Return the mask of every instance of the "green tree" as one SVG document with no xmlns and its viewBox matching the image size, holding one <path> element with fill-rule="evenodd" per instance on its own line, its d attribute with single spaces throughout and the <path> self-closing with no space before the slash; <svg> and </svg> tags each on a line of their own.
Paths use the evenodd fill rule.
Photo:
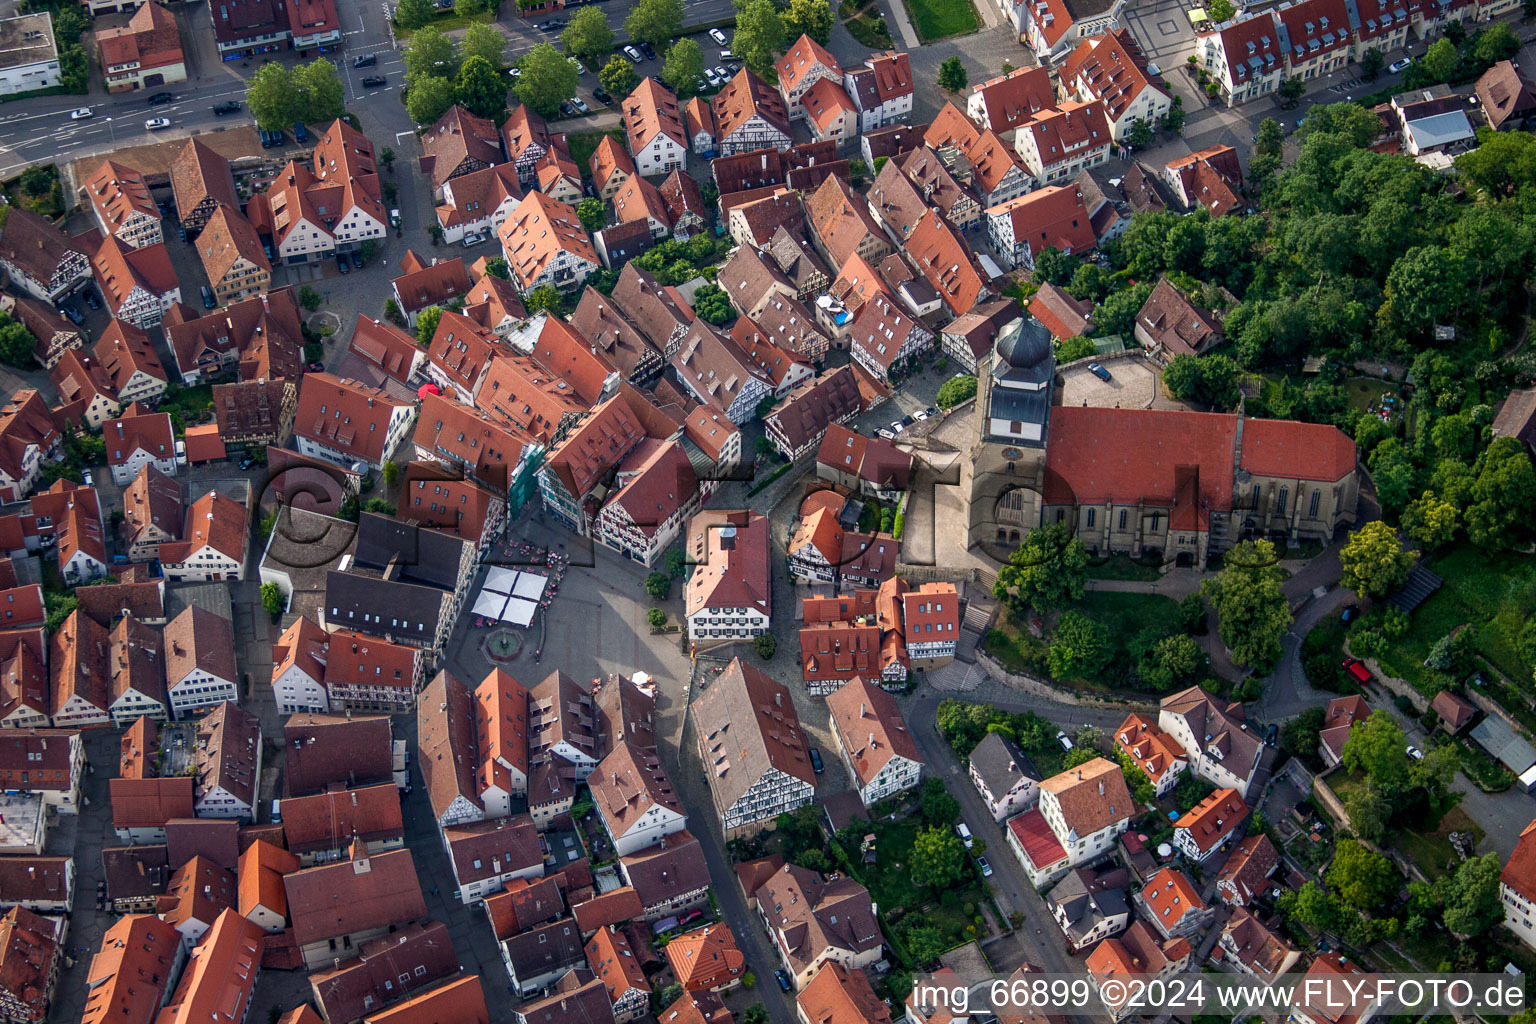
<svg viewBox="0 0 1536 1024">
<path fill-rule="evenodd" d="M 833 17 L 828 0 L 790 0 L 782 16 L 786 38 L 798 38 L 802 33 L 823 46 L 829 44 L 833 23 Z"/>
<path fill-rule="evenodd" d="M 1093 340 L 1079 336 L 1054 343 L 1056 361 L 1059 365 L 1096 355 L 1097 349 Z"/>
<path fill-rule="evenodd" d="M 653 607 L 649 609 L 647 614 L 650 625 L 655 628 L 663 627 L 666 623 L 667 619 L 667 613 L 661 609 Z"/>
<path fill-rule="evenodd" d="M 1283 131 L 1277 120 L 1271 117 L 1266 117 L 1260 123 L 1257 133 L 1255 145 L 1256 152 L 1278 158 L 1282 155 L 1283 143 Z"/>
<path fill-rule="evenodd" d="M 23 324 L 15 320 L 6 314 L 0 313 L 0 362 L 18 368 L 30 368 L 34 363 L 34 356 L 36 349 L 36 339 Z"/>
<path fill-rule="evenodd" d="M 1377 708 L 1366 720 L 1356 723 L 1350 730 L 1341 752 L 1342 762 L 1348 770 L 1361 772 L 1373 788 L 1387 801 L 1399 800 L 1411 787 L 1411 770 L 1403 731 L 1389 711 Z"/>
<path fill-rule="evenodd" d="M 1175 95 L 1171 101 L 1169 111 L 1161 117 L 1161 126 L 1164 130 L 1176 133 L 1181 133 L 1186 121 L 1187 113 L 1183 107 L 1181 96 Z"/>
<path fill-rule="evenodd" d="M 680 36 L 685 10 L 684 0 L 637 0 L 625 21 L 625 30 L 633 41 L 660 44 Z"/>
<path fill-rule="evenodd" d="M 1096 325 L 1095 336 L 1103 336 L 1117 334 L 1129 337 L 1134 329 L 1135 318 L 1151 293 L 1153 285 L 1147 281 L 1118 291 L 1110 295 L 1095 310 L 1094 318 Z"/>
<path fill-rule="evenodd" d="M 1282 109 L 1294 109 L 1305 91 L 1305 85 L 1301 79 L 1290 78 L 1281 82 L 1276 92 Z"/>
<path fill-rule="evenodd" d="M 1082 264 L 1078 258 L 1067 254 L 1053 246 L 1046 246 L 1034 257 L 1033 278 L 1034 282 L 1044 282 L 1060 286 L 1068 284 L 1074 277 L 1077 270 Z"/>
<path fill-rule="evenodd" d="M 486 258 L 485 269 L 487 275 L 503 280 L 510 280 L 510 272 L 506 260 L 500 255 Z"/>
<path fill-rule="evenodd" d="M 413 32 L 430 22 L 435 15 L 436 8 L 432 0 L 399 0 L 395 7 L 394 18 L 396 25 L 405 30 Z"/>
<path fill-rule="evenodd" d="M 1496 852 L 1462 861 L 1454 874 L 1442 878 L 1437 888 L 1444 906 L 1443 923 L 1453 933 L 1474 937 L 1481 935 L 1504 918 L 1500 900 L 1500 862 Z"/>
<path fill-rule="evenodd" d="M 766 662 L 775 656 L 777 644 L 776 637 L 770 632 L 765 632 L 755 637 L 753 641 L 754 648 L 759 657 Z"/>
<path fill-rule="evenodd" d="M 530 109 L 544 117 L 552 116 L 563 102 L 576 94 L 579 76 L 571 62 L 550 44 L 542 43 L 535 46 L 520 62 L 521 73 L 515 88 L 520 101 Z"/>
<path fill-rule="evenodd" d="M 1470 489 L 1470 504 L 1465 511 L 1465 521 L 1469 538 L 1480 547 L 1497 549 L 1522 545 L 1531 527 L 1536 508 L 1536 471 L 1519 441 L 1510 437 L 1502 437 L 1494 440 L 1480 458 L 1476 478 Z"/>
<path fill-rule="evenodd" d="M 1393 437 L 1380 442 L 1371 453 L 1367 461 L 1384 512 L 1390 515 L 1398 515 L 1411 499 L 1417 484 L 1417 471 L 1411 455 L 1397 438 Z"/>
<path fill-rule="evenodd" d="M 736 319 L 736 311 L 732 306 L 726 293 L 717 285 L 709 283 L 696 290 L 694 298 L 694 307 L 699 316 L 709 323 L 718 326 L 728 325 Z"/>
<path fill-rule="evenodd" d="M 597 71 L 601 86 L 620 102 L 629 95 L 638 84 L 639 79 L 632 64 L 621 55 L 614 55 Z"/>
<path fill-rule="evenodd" d="M 1052 677 L 1062 680 L 1090 677 L 1103 668 L 1108 655 L 1108 640 L 1105 628 L 1099 623 L 1075 611 L 1066 611 L 1061 614 L 1052 635 L 1048 650 L 1048 664 Z"/>
<path fill-rule="evenodd" d="M 397 483 L 400 473 L 400 468 L 398 463 L 391 461 L 386 461 L 383 465 L 382 474 L 386 485 L 392 487 Z"/>
<path fill-rule="evenodd" d="M 644 578 L 643 584 L 647 592 L 653 599 L 662 600 L 668 596 L 671 586 L 671 577 L 665 573 L 653 571 Z"/>
<path fill-rule="evenodd" d="M 407 101 L 407 112 L 414 122 L 422 126 L 434 124 L 452 105 L 454 100 L 454 84 L 450 79 L 439 77 L 422 77 L 410 85 Z"/>
<path fill-rule="evenodd" d="M 1242 541 L 1226 554 L 1221 573 L 1203 583 L 1202 592 L 1211 602 L 1217 614 L 1219 635 L 1237 663 L 1267 671 L 1280 658 L 1283 638 L 1292 621 L 1289 605 L 1280 587 L 1284 575 L 1276 563 L 1275 549 L 1267 539 Z"/>
<path fill-rule="evenodd" d="M 1344 839 L 1337 844 L 1334 859 L 1326 874 L 1326 882 L 1344 904 L 1358 911 L 1368 913 L 1385 907 L 1395 894 L 1401 882 L 1401 877 L 1389 859 L 1353 839 Z"/>
<path fill-rule="evenodd" d="M 417 339 L 419 344 L 424 347 L 430 345 L 443 314 L 441 307 L 431 306 L 418 313 L 416 323 Z"/>
<path fill-rule="evenodd" d="M 482 57 L 497 69 L 503 68 L 506 37 L 494 25 L 483 23 L 475 23 L 468 27 L 459 43 L 459 51 L 463 60 L 467 61 L 474 56 Z M 591 9 L 583 7 L 574 18 Z"/>
<path fill-rule="evenodd" d="M 299 303 L 305 310 L 313 311 L 321 305 L 323 300 L 320 292 L 312 286 L 307 284 L 301 286 L 297 295 Z"/>
<path fill-rule="evenodd" d="M 974 376 L 966 375 L 958 375 L 945 381 L 939 387 L 936 398 L 936 405 L 942 409 L 948 409 L 975 396 L 978 382 Z"/>
<path fill-rule="evenodd" d="M 1340 552 L 1341 584 L 1364 599 L 1380 597 L 1397 589 L 1404 583 L 1417 557 L 1417 551 L 1406 551 L 1394 530 L 1383 521 L 1375 520 L 1353 531 Z"/>
<path fill-rule="evenodd" d="M 1447 38 L 1440 38 L 1430 45 L 1419 62 L 1421 68 L 1428 80 L 1428 84 L 1434 84 L 1448 82 L 1455 76 L 1460 60 L 1456 44 Z"/>
<path fill-rule="evenodd" d="M 1481 70 L 1501 61 L 1511 59 L 1517 55 L 1521 47 L 1521 41 L 1506 22 L 1496 21 L 1489 24 L 1477 33 L 1472 48 L 1472 57 Z"/>
<path fill-rule="evenodd" d="M 765 1006 L 760 1002 L 754 1004 L 746 1009 L 743 1014 L 743 1024 L 767 1024 L 770 1018 Z M 664 1003 L 663 1008 L 669 1007 L 672 1003 Z M 681 992 L 681 986 L 678 987 Z"/>
<path fill-rule="evenodd" d="M 1386 836 L 1394 810 L 1393 804 L 1382 796 L 1373 786 L 1366 784 L 1350 791 L 1344 801 L 1352 828 L 1360 838 L 1374 842 L 1381 842 Z"/>
<path fill-rule="evenodd" d="M 1170 692 L 1194 679 L 1205 667 L 1206 657 L 1199 644 L 1186 634 L 1180 633 L 1161 638 L 1153 647 L 1148 656 L 1138 667 L 1138 673 L 1142 681 L 1156 692 Z"/>
<path fill-rule="evenodd" d="M 1231 0 L 1210 0 L 1206 8 L 1206 13 L 1214 23 L 1222 23 L 1230 20 L 1236 15 L 1236 10 Z"/>
<path fill-rule="evenodd" d="M 453 9 L 456 16 L 462 19 L 471 19 L 485 12 L 486 8 L 485 0 L 455 0 Z"/>
<path fill-rule="evenodd" d="M 697 93 L 704 77 L 704 58 L 699 44 L 691 38 L 681 38 L 667 50 L 661 77 L 664 82 L 672 88 L 680 101 L 690 98 Z"/>
<path fill-rule="evenodd" d="M 577 204 L 577 215 L 584 229 L 592 234 L 602 228 L 606 221 L 606 214 L 603 202 L 595 197 L 585 197 Z M 585 8 L 585 10 L 592 10 L 596 8 Z"/>
<path fill-rule="evenodd" d="M 280 130 L 289 126 L 297 119 L 300 106 L 300 98 L 294 86 L 290 69 L 285 65 L 274 62 L 259 66 L 247 84 L 246 102 L 258 127 L 269 131 Z"/>
<path fill-rule="evenodd" d="M 1385 65 L 1385 57 L 1379 48 L 1371 48 L 1363 54 L 1360 62 L 1364 77 L 1370 81 L 1376 80 Z"/>
<path fill-rule="evenodd" d="M 505 111 L 507 93 L 506 78 L 485 58 L 477 55 L 466 59 L 461 68 L 455 86 L 457 101 L 476 116 L 500 120 L 500 115 Z"/>
<path fill-rule="evenodd" d="M 525 296 L 524 305 L 529 312 L 548 312 L 558 315 L 564 307 L 564 298 L 560 291 L 551 285 L 541 285 Z"/>
<path fill-rule="evenodd" d="M 1453 321 L 1460 312 L 1467 297 L 1466 261 L 1445 247 L 1425 245 L 1411 247 L 1393 264 L 1386 281 L 1386 291 L 1392 311 L 1410 331 L 1423 335 L 1435 324 Z"/>
<path fill-rule="evenodd" d="M 1310 763 L 1315 762 L 1320 742 L 1320 733 L 1326 717 L 1325 709 L 1319 706 L 1313 706 L 1305 709 L 1295 718 L 1286 723 L 1281 732 L 1281 742 L 1283 750 Z"/>
<path fill-rule="evenodd" d="M 420 80 L 436 77 L 450 80 L 456 76 L 459 64 L 459 52 L 454 42 L 435 26 L 427 25 L 414 32 L 402 56 L 405 67 L 405 79 L 413 89 Z"/>
<path fill-rule="evenodd" d="M 921 829 L 914 838 L 910 866 L 911 879 L 917 884 L 937 891 L 961 881 L 966 863 L 966 853 L 963 843 L 952 829 L 940 826 Z"/>
<path fill-rule="evenodd" d="M 925 823 L 931 826 L 948 826 L 958 819 L 961 810 L 958 801 L 948 793 L 942 780 L 935 778 L 931 778 L 924 781 L 920 788 L 919 797 L 920 812 Z"/>
<path fill-rule="evenodd" d="M 1145 118 L 1138 118 L 1132 123 L 1128 136 L 1128 141 L 1130 145 L 1138 149 L 1143 149 L 1151 145 L 1154 140 L 1154 134 L 1152 126 Z"/>
<path fill-rule="evenodd" d="M 1139 804 L 1152 804 L 1156 799 L 1155 789 L 1146 773 L 1142 771 L 1133 758 L 1124 749 L 1116 749 L 1116 756 L 1128 788 L 1134 800 Z"/>
<path fill-rule="evenodd" d="M 600 7 L 589 6 L 578 9 L 570 18 L 570 22 L 560 35 L 568 52 L 583 60 L 590 67 L 597 67 L 600 60 L 613 50 L 614 35 L 608 24 L 606 15 Z"/>
<path fill-rule="evenodd" d="M 1085 591 L 1087 555 L 1082 543 L 1065 523 L 1050 523 L 1031 530 L 1022 543 L 1010 556 L 1008 564 L 999 571 L 994 594 L 1017 612 L 1031 608 L 1042 612 L 1054 610 L 1081 599 Z"/>
<path fill-rule="evenodd" d="M 345 110 L 344 89 L 334 65 L 323 57 L 294 67 L 291 81 L 294 89 L 301 99 L 296 118 L 307 123 L 329 123 L 342 115 Z"/>
<path fill-rule="evenodd" d="M 281 615 L 286 603 L 280 587 L 275 583 L 268 582 L 261 585 L 259 592 L 261 604 L 274 621 Z"/>
<path fill-rule="evenodd" d="M 938 84 L 940 88 L 951 93 L 959 93 L 965 88 L 968 82 L 968 75 L 962 61 L 958 55 L 952 55 L 941 62 L 938 73 Z"/>
<path fill-rule="evenodd" d="M 775 77 L 774 64 L 776 56 L 783 50 L 785 42 L 785 27 L 773 0 L 748 0 L 738 8 L 733 49 L 746 65 L 759 75 L 771 80 Z"/>
<path fill-rule="evenodd" d="M 666 552 L 664 563 L 668 574 L 677 580 L 683 578 L 687 572 L 687 558 L 684 552 L 677 548 L 672 548 Z"/>
</svg>

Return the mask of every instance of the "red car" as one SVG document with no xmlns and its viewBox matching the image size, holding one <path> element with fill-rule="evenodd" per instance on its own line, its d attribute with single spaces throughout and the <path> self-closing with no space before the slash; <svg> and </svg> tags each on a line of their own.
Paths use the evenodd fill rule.
<svg viewBox="0 0 1536 1024">
<path fill-rule="evenodd" d="M 1347 658 L 1342 663 L 1343 669 L 1359 682 L 1363 684 L 1373 682 L 1373 676 L 1367 667 L 1359 659 Z"/>
</svg>

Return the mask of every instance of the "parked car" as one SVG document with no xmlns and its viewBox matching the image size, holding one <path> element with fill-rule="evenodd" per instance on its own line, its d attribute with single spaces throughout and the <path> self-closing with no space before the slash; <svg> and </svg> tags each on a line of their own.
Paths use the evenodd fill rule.
<svg viewBox="0 0 1536 1024">
<path fill-rule="evenodd" d="M 365 264 L 362 254 L 360 250 L 355 250 L 350 255 L 351 263 L 354 269 L 362 269 Z"/>
<path fill-rule="evenodd" d="M 293 126 L 293 131 L 296 142 L 303 144 L 308 141 L 308 134 L 304 125 L 300 122 L 296 122 Z"/>
<path fill-rule="evenodd" d="M 559 110 L 562 117 L 571 117 L 575 115 L 576 111 L 569 101 L 565 101 L 560 104 Z"/>
<path fill-rule="evenodd" d="M 387 76 L 383 75 L 374 75 L 366 77 L 362 80 L 362 85 L 366 88 L 374 88 L 384 86 L 387 82 Z"/>
<path fill-rule="evenodd" d="M 977 856 L 976 861 L 983 877 L 991 877 L 993 870 L 986 858 L 983 856 Z"/>
<path fill-rule="evenodd" d="M 719 52 L 719 59 L 724 62 L 734 61 L 735 56 L 732 50 L 728 48 L 722 48 Z"/>
<path fill-rule="evenodd" d="M 925 410 L 920 410 L 912 415 L 912 417 L 915 421 L 920 422 L 927 420 L 931 414 Z"/>
<path fill-rule="evenodd" d="M 1059 730 L 1056 736 L 1058 743 L 1065 751 L 1069 751 L 1074 748 L 1074 744 L 1064 731 Z"/>
<path fill-rule="evenodd" d="M 590 113 L 590 108 L 580 97 L 573 97 L 570 101 L 578 114 L 586 114 Z"/>
<path fill-rule="evenodd" d="M 97 298 L 93 291 L 87 289 L 83 294 L 83 298 L 88 307 L 93 311 L 101 309 L 101 302 Z"/>
<path fill-rule="evenodd" d="M 612 96 L 605 90 L 601 88 L 597 88 L 593 90 L 594 98 L 601 104 L 607 106 L 611 106 L 613 102 Z"/>
<path fill-rule="evenodd" d="M 876 431 L 878 437 L 888 440 L 895 440 L 896 434 L 888 427 L 882 427 Z"/>
<path fill-rule="evenodd" d="M 720 78 L 722 84 L 729 81 L 733 75 L 723 66 L 717 66 L 713 68 L 714 73 Z"/>
<path fill-rule="evenodd" d="M 249 455 L 243 455 L 238 462 L 239 468 L 243 470 L 248 470 L 252 468 L 256 465 L 256 460 Z"/>
<path fill-rule="evenodd" d="M 62 310 L 65 316 L 78 326 L 83 324 L 84 318 L 82 314 L 74 307 L 63 307 Z"/>
<path fill-rule="evenodd" d="M 623 54 L 633 63 L 637 65 L 641 63 L 643 59 L 640 52 L 632 45 L 625 45 L 622 49 Z"/>
<path fill-rule="evenodd" d="M 275 133 L 269 131 L 264 129 L 258 129 L 261 145 L 264 149 L 273 147 L 282 143 L 282 138 L 280 133 Z M 273 138 L 274 134 L 278 135 L 275 142 Z"/>
<path fill-rule="evenodd" d="M 94 116 L 92 108 L 88 107 L 82 107 L 71 112 L 70 117 L 74 121 L 88 119 Z"/>
<path fill-rule="evenodd" d="M 728 39 L 719 28 L 711 28 L 708 33 L 709 37 L 718 45 L 722 47 L 728 45 Z"/>
<path fill-rule="evenodd" d="M 151 131 L 156 131 L 170 127 L 171 121 L 167 118 L 150 118 L 145 121 L 145 129 Z"/>
<path fill-rule="evenodd" d="M 824 769 L 822 758 L 819 749 L 813 747 L 808 750 L 809 757 L 815 774 L 822 774 Z"/>
<path fill-rule="evenodd" d="M 1408 745 L 1406 749 L 1407 756 L 1416 761 L 1420 761 L 1424 759 L 1424 753 L 1413 745 Z"/>
<path fill-rule="evenodd" d="M 306 370 L 309 372 L 324 372 L 325 368 L 323 363 L 318 361 L 314 361 L 306 364 Z"/>
<path fill-rule="evenodd" d="M 731 78 L 740 72 L 741 68 L 741 64 L 733 61 L 728 61 L 724 64 Z M 722 51 L 722 59 L 723 57 L 729 51 Z"/>
<path fill-rule="evenodd" d="M 508 70 L 509 76 L 516 78 L 521 77 L 522 73 L 522 69 L 518 66 L 514 66 Z"/>
<path fill-rule="evenodd" d="M 354 58 L 353 65 L 354 68 L 373 67 L 377 62 L 377 54 L 369 53 L 371 54 L 361 55 Z"/>
<path fill-rule="evenodd" d="M 1388 69 L 1390 73 L 1399 73 L 1406 70 L 1410 66 L 1412 62 L 1411 58 L 1405 57 L 1391 64 Z"/>
<path fill-rule="evenodd" d="M 479 232 L 466 232 L 461 241 L 463 246 L 467 248 L 479 244 L 485 240 L 485 236 Z"/>
<path fill-rule="evenodd" d="M 1358 616 L 1360 610 L 1358 605 L 1352 604 L 1344 608 L 1341 615 L 1341 621 L 1345 623 L 1351 622 L 1354 618 Z"/>
<path fill-rule="evenodd" d="M 215 104 L 212 109 L 213 113 L 217 116 L 222 116 L 226 114 L 237 113 L 242 107 L 242 103 L 239 101 L 232 100 Z"/>
<path fill-rule="evenodd" d="M 1342 668 L 1360 683 L 1371 683 L 1374 677 L 1368 668 L 1360 660 L 1353 658 L 1346 658 L 1342 663 Z"/>
<path fill-rule="evenodd" d="M 345 254 L 337 254 L 336 259 L 337 266 L 341 274 L 348 274 L 350 269 Z"/>
<path fill-rule="evenodd" d="M 149 106 L 157 106 L 167 104 L 174 102 L 175 98 L 174 94 L 167 92 L 159 92 L 149 96 L 147 100 Z"/>
<path fill-rule="evenodd" d="M 1088 368 L 1091 373 L 1105 383 L 1112 381 L 1112 376 L 1109 371 L 1096 361 L 1089 364 Z"/>
<path fill-rule="evenodd" d="M 653 46 L 648 42 L 642 42 L 638 44 L 641 51 L 647 59 L 653 60 L 657 59 L 657 53 Z"/>
<path fill-rule="evenodd" d="M 709 68 L 705 68 L 703 73 L 707 83 L 710 88 L 717 88 L 724 84 L 721 78 L 714 69 Z"/>
<path fill-rule="evenodd" d="M 202 285 L 200 289 L 202 300 L 205 308 L 211 310 L 217 308 L 216 297 L 208 285 Z"/>
<path fill-rule="evenodd" d="M 1279 726 L 1273 724 L 1268 727 L 1265 737 L 1265 744 L 1271 747 L 1276 747 L 1278 744 Z"/>
<path fill-rule="evenodd" d="M 588 69 L 578 60 L 574 57 L 568 57 L 569 61 L 576 70 L 579 75 L 586 74 Z"/>
<path fill-rule="evenodd" d="M 790 992 L 792 988 L 792 982 L 789 974 L 785 969 L 780 968 L 775 971 L 774 976 L 782 991 L 786 993 Z"/>
<path fill-rule="evenodd" d="M 399 208 L 394 208 L 389 211 L 389 218 L 390 226 L 399 229 L 402 222 Z"/>
<path fill-rule="evenodd" d="M 964 822 L 960 822 L 955 827 L 956 834 L 961 838 L 966 849 L 972 848 L 974 840 L 972 835 L 968 827 Z"/>
</svg>

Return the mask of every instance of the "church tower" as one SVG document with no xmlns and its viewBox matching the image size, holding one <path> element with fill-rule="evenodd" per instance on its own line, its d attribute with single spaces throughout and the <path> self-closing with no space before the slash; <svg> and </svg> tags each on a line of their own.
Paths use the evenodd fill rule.
<svg viewBox="0 0 1536 1024">
<path fill-rule="evenodd" d="M 976 402 L 977 440 L 962 467 L 961 488 L 967 496 L 969 511 L 968 546 L 987 545 L 997 552 L 1015 547 L 1026 533 L 1041 523 L 1045 466 L 1054 373 L 1054 360 L 1051 334 L 1032 317 L 1022 317 L 1002 327 L 993 354 L 978 361 L 978 386 Z"/>
</svg>

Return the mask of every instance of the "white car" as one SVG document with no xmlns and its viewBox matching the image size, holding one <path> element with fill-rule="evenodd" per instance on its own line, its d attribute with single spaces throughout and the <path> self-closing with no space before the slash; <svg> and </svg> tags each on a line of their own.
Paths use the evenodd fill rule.
<svg viewBox="0 0 1536 1024">
<path fill-rule="evenodd" d="M 171 121 L 167 118 L 150 118 L 145 121 L 145 126 L 146 130 L 153 131 L 164 129 L 171 126 Z"/>
<path fill-rule="evenodd" d="M 625 56 L 634 64 L 639 65 L 643 59 L 639 51 L 633 45 L 625 45 L 622 50 Z"/>
<path fill-rule="evenodd" d="M 713 70 L 715 74 L 721 80 L 722 84 L 730 81 L 731 77 L 726 68 L 722 66 L 716 66 Z"/>
<path fill-rule="evenodd" d="M 583 64 L 574 57 L 569 57 L 568 59 L 579 75 L 586 74 L 587 70 Z"/>
<path fill-rule="evenodd" d="M 734 53 L 728 48 L 722 48 L 719 52 L 719 59 L 723 62 L 733 61 L 735 57 Z"/>
<path fill-rule="evenodd" d="M 514 66 L 508 70 L 509 76 L 516 78 L 522 76 L 522 69 L 518 66 Z"/>
<path fill-rule="evenodd" d="M 708 84 L 711 88 L 716 88 L 722 85 L 723 81 L 714 69 L 705 68 L 703 72 L 705 78 Z"/>
<path fill-rule="evenodd" d="M 484 241 L 485 236 L 477 232 L 467 232 L 462 239 L 462 243 L 464 247 L 470 247 L 478 244 Z"/>
<path fill-rule="evenodd" d="M 1403 58 L 1389 65 L 1388 71 L 1392 73 L 1398 73 L 1404 71 L 1410 66 L 1412 62 L 1410 58 Z"/>
<path fill-rule="evenodd" d="M 1420 761 L 1424 759 L 1424 755 L 1417 747 L 1410 745 L 1406 749 L 1406 754 L 1412 759 L 1416 761 Z"/>
<path fill-rule="evenodd" d="M 713 41 L 718 45 L 723 47 L 728 44 L 727 38 L 719 28 L 711 28 L 708 34 Z"/>
<path fill-rule="evenodd" d="M 94 116 L 92 108 L 88 107 L 82 107 L 71 112 L 70 117 L 74 121 L 88 119 Z"/>
</svg>

